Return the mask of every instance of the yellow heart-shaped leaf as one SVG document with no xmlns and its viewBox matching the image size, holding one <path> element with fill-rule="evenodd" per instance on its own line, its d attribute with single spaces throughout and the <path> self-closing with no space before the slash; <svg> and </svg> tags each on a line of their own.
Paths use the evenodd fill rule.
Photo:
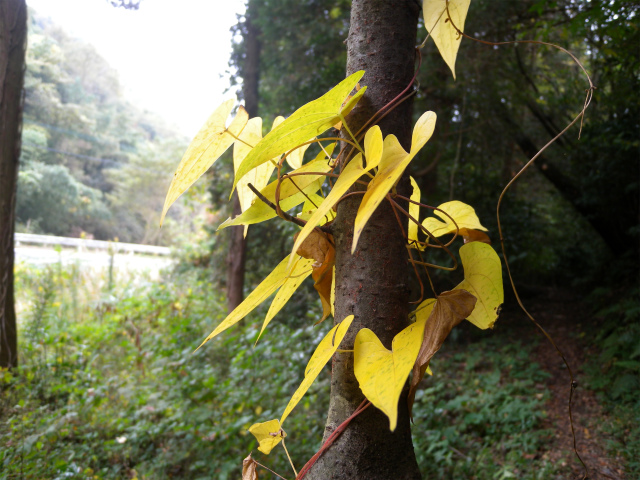
<svg viewBox="0 0 640 480">
<path fill-rule="evenodd" d="M 249 432 L 253 434 L 259 443 L 258 451 L 268 455 L 271 451 L 282 439 L 286 437 L 286 433 L 281 429 L 280 422 L 276 419 L 265 422 L 253 424 L 249 429 Z"/>
<path fill-rule="evenodd" d="M 461 40 L 461 36 L 456 29 L 452 26 L 451 21 L 460 31 L 464 31 L 464 25 L 471 0 L 423 0 L 423 14 L 426 28 L 430 35 L 433 39 L 442 57 L 450 68 L 455 80 L 455 63 Z M 449 16 L 447 13 L 447 4 Z"/>
<path fill-rule="evenodd" d="M 412 369 L 421 346 L 426 318 L 414 323 L 400 332 L 393 340 L 391 351 L 387 350 L 382 344 L 374 332 L 366 328 L 359 331 L 356 337 L 354 345 L 354 372 L 362 391 L 368 400 L 388 416 L 390 423 L 390 431 L 396 430 L 398 405 L 401 392 Z"/>
<path fill-rule="evenodd" d="M 476 241 L 463 245 L 459 250 L 464 270 L 464 280 L 453 290 L 466 290 L 477 298 L 477 303 L 468 318 L 473 324 L 482 329 L 492 328 L 499 314 L 499 308 L 504 300 L 501 262 L 495 250 L 488 244 Z"/>
<path fill-rule="evenodd" d="M 382 159 L 379 164 L 379 170 L 369 184 L 357 213 L 354 225 L 354 235 L 352 245 L 352 254 L 355 250 L 360 236 L 368 220 L 392 188 L 397 182 L 408 165 L 418 152 L 426 143 L 433 133 L 437 117 L 434 112 L 428 111 L 423 114 L 417 122 L 413 132 L 411 149 L 409 153 L 404 150 L 394 135 L 389 135 L 384 139 Z"/>
<path fill-rule="evenodd" d="M 426 218 L 422 224 L 433 236 L 438 237 L 446 234 L 455 233 L 457 224 L 458 229 L 471 229 L 488 231 L 485 227 L 481 225 L 473 207 L 460 201 L 452 201 L 441 204 L 436 208 L 440 209 L 433 212 L 443 220 L 441 221 L 431 217 Z"/>
</svg>

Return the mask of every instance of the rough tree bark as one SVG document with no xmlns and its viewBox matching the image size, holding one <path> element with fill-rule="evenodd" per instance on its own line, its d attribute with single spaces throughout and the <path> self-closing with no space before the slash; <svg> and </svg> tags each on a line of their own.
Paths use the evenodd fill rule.
<svg viewBox="0 0 640 480">
<path fill-rule="evenodd" d="M 243 32 L 243 39 L 245 50 L 245 57 L 242 71 L 243 79 L 243 93 L 245 104 L 245 108 L 251 118 L 256 117 L 258 113 L 259 96 L 258 92 L 259 76 L 260 49 L 259 30 L 251 21 L 251 13 L 253 9 L 253 1 L 248 1 Z M 243 293 L 247 244 L 243 226 L 231 227 L 230 247 L 228 257 L 228 272 L 227 285 L 228 309 L 231 313 L 243 300 Z M 233 195 L 233 217 L 241 213 L 237 192 Z"/>
<path fill-rule="evenodd" d="M 393 337 L 408 325 L 408 308 L 409 294 L 406 244 L 393 211 L 385 201 L 372 217 L 360 238 L 357 250 L 350 255 L 354 221 L 362 196 L 351 196 L 340 202 L 333 229 L 336 246 L 336 279 L 335 318 L 340 320 L 353 313 L 355 318 L 341 348 L 352 350 L 356 332 L 365 327 L 374 331 L 386 348 L 390 348 Z M 359 70 L 366 70 L 362 84 L 367 86 L 366 94 L 347 120 L 353 132 L 409 85 L 414 74 L 417 27 L 420 5 L 414 0 L 353 0 L 348 46 L 347 75 Z M 388 418 L 372 405 L 351 422 L 346 430 L 315 464 L 307 478 L 317 480 L 340 479 L 380 480 L 421 478 L 412 444 L 405 392 L 399 402 L 398 427 L 390 433 Z M 325 438 L 355 410 L 364 398 L 353 372 L 353 354 L 335 354 L 332 364 L 331 400 L 325 432 Z M 412 129 L 411 100 L 403 103 L 379 123 L 384 135 L 395 134 L 405 149 L 409 151 Z M 398 189 L 410 194 L 408 182 L 405 177 Z"/>
<path fill-rule="evenodd" d="M 16 188 L 20 147 L 23 98 L 23 86 L 26 46 L 27 22 L 27 12 L 24 0 L 0 0 L 0 7 L 0 367 L 9 368 L 16 367 L 18 361 L 16 319 L 14 304 L 14 284 L 13 272 L 14 264 L 14 233 Z"/>
</svg>

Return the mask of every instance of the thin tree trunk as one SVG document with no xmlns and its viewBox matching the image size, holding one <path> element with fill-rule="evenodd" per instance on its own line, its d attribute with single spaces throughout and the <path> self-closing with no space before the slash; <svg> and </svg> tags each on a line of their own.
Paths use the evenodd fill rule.
<svg viewBox="0 0 640 480">
<path fill-rule="evenodd" d="M 14 303 L 14 234 L 16 189 L 20 146 L 23 99 L 23 87 L 26 45 L 27 21 L 25 0 L 1 0 L 0 5 L 0 367 L 9 368 L 16 367 L 18 361 L 16 319 Z"/>
<path fill-rule="evenodd" d="M 336 279 L 335 316 L 338 321 L 353 313 L 356 317 L 341 348 L 352 350 L 356 332 L 364 327 L 374 331 L 386 348 L 390 348 L 393 337 L 408 325 L 408 276 L 406 243 L 391 206 L 385 201 L 373 215 L 361 236 L 357 250 L 351 255 L 354 219 L 362 196 L 352 196 L 340 202 L 334 228 L 336 247 Z M 419 3 L 412 0 L 353 0 L 348 44 L 347 74 L 364 69 L 366 73 L 361 83 L 367 86 L 366 94 L 347 120 L 353 132 L 357 131 L 373 114 L 389 102 L 410 84 L 413 77 Z M 421 479 L 413 449 L 405 392 L 399 401 L 399 416 L 396 431 L 390 432 L 388 418 L 373 406 L 356 417 L 333 445 L 321 456 L 308 475 L 308 479 L 320 480 L 335 479 L 385 480 L 394 479 Z M 325 432 L 325 438 L 353 413 L 364 398 L 353 372 L 353 354 L 341 353 L 334 356 L 332 364 L 331 400 Z M 406 150 L 410 148 L 412 123 L 411 100 L 403 103 L 379 123 L 384 135 L 394 133 Z M 399 192 L 411 193 L 406 176 L 398 186 Z"/>
<path fill-rule="evenodd" d="M 245 16 L 244 43 L 246 55 L 243 67 L 243 94 L 245 102 L 245 107 L 250 117 L 258 116 L 258 108 L 259 96 L 258 91 L 260 51 L 259 30 L 251 23 L 252 1 L 247 4 L 247 10 Z M 228 304 L 228 310 L 232 311 L 242 302 L 245 272 L 246 250 L 247 245 L 243 226 L 231 227 L 230 247 L 228 257 L 228 278 L 227 282 Z M 241 213 L 237 192 L 234 195 L 233 215 L 235 216 Z"/>
</svg>

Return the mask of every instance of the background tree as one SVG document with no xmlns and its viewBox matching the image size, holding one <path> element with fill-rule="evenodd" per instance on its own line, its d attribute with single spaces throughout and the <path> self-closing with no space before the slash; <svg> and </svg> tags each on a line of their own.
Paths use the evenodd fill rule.
<svg viewBox="0 0 640 480">
<path fill-rule="evenodd" d="M 22 117 L 23 99 L 22 91 L 24 72 L 27 30 L 27 12 L 24 0 L 10 0 L 0 3 L 0 367 L 8 368 L 15 367 L 18 361 L 16 321 L 14 302 L 14 234 L 16 187 L 20 149 L 20 134 Z"/>
<path fill-rule="evenodd" d="M 251 118 L 258 116 L 259 105 L 260 54 L 261 48 L 260 31 L 251 18 L 255 17 L 256 1 L 249 0 L 246 5 L 244 19 L 236 27 L 241 33 L 245 50 L 238 73 L 242 78 L 242 98 L 244 98 L 244 106 Z M 230 247 L 227 259 L 228 264 L 227 287 L 227 298 L 229 312 L 234 309 L 240 304 L 244 297 L 243 293 L 247 245 L 245 234 L 245 228 L 241 226 L 231 227 Z M 233 216 L 241 214 L 240 202 L 236 191 L 233 196 Z"/>
</svg>

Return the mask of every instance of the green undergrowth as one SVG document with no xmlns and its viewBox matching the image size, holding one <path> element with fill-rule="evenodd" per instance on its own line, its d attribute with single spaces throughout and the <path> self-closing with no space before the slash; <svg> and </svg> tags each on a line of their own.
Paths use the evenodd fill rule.
<svg viewBox="0 0 640 480">
<path fill-rule="evenodd" d="M 73 268 L 22 268 L 17 271 L 21 364 L 16 371 L 0 373 L 0 479 L 61 479 L 65 478 L 134 479 L 239 479 L 242 460 L 251 450 L 256 460 L 292 480 L 293 474 L 281 448 L 266 456 L 258 452 L 255 440 L 246 430 L 252 423 L 278 417 L 302 379 L 307 359 L 331 325 L 311 326 L 318 315 L 315 305 L 290 318 L 275 319 L 254 349 L 253 345 L 261 324 L 260 313 L 193 353 L 194 349 L 224 316 L 223 296 L 190 273 L 168 274 L 161 281 L 117 282 L 107 289 L 108 282 L 93 283 Z M 449 342 L 433 362 L 434 376 L 425 380 L 414 407 L 416 455 L 426 478 L 500 479 L 505 478 L 550 478 L 552 469 L 543 459 L 547 431 L 539 430 L 547 391 L 536 387 L 545 376 L 529 359 L 530 346 L 512 343 L 498 331 L 477 333 L 471 340 Z M 330 371 L 325 369 L 286 422 L 287 446 L 298 469 L 319 449 L 328 402 Z M 262 469 L 260 478 L 276 478 Z"/>
<path fill-rule="evenodd" d="M 447 344 L 432 363 L 434 376 L 423 381 L 425 388 L 416 395 L 413 436 L 417 456 L 425 478 L 449 479 L 454 478 L 485 479 L 547 479 L 553 477 L 555 469 L 544 457 L 544 448 L 553 433 L 541 428 L 540 422 L 544 416 L 544 404 L 550 393 L 542 386 L 549 375 L 540 369 L 538 364 L 530 360 L 531 346 L 506 340 L 504 336 L 496 333 L 483 333 L 467 344 Z"/>
<path fill-rule="evenodd" d="M 588 366 L 589 376 L 589 387 L 599 392 L 599 397 L 606 413 L 606 421 L 600 425 L 607 438 L 607 448 L 611 457 L 624 457 L 629 478 L 640 478 L 640 296 L 638 290 L 632 290 L 625 295 L 608 289 L 602 288 L 594 292 L 592 301 L 595 305 L 608 305 L 595 313 L 598 330 L 594 337 L 594 349 L 599 353 L 592 355 Z"/>
</svg>

